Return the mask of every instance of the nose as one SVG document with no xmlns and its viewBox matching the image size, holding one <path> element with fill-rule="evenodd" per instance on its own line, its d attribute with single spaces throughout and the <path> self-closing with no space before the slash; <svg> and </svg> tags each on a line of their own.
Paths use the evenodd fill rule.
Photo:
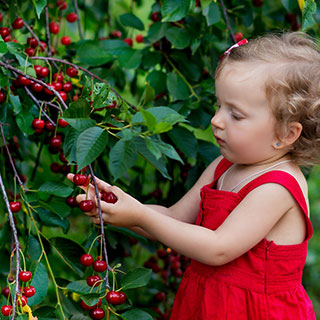
<svg viewBox="0 0 320 320">
<path fill-rule="evenodd" d="M 217 128 L 222 129 L 224 128 L 224 125 L 221 113 L 219 109 L 215 111 L 215 113 L 211 120 L 211 124 L 213 128 Z"/>
</svg>

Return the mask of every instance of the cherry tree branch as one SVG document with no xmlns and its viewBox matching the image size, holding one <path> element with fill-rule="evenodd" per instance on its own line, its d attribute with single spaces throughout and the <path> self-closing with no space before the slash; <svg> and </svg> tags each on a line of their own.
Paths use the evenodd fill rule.
<svg viewBox="0 0 320 320">
<path fill-rule="evenodd" d="M 49 26 L 49 19 L 48 6 L 45 7 L 45 12 L 46 28 L 46 34 L 48 49 L 48 56 L 51 57 L 52 55 L 52 53 L 51 48 L 52 50 L 51 44 L 51 40 Z"/>
<path fill-rule="evenodd" d="M 224 16 L 226 24 L 231 36 L 234 43 L 238 42 L 236 40 L 232 29 L 231 26 L 228 15 L 227 14 L 226 7 L 224 3 L 224 0 L 220 0 L 223 11 Z"/>
<path fill-rule="evenodd" d="M 82 41 L 84 37 L 83 34 L 80 21 L 80 16 L 78 6 L 77 0 L 74 0 L 74 5 L 77 16 L 77 22 L 79 33 L 81 39 Z"/>
</svg>

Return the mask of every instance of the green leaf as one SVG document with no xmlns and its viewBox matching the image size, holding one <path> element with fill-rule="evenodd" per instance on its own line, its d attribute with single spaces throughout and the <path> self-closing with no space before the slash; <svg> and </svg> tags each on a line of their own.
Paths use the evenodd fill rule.
<svg viewBox="0 0 320 320">
<path fill-rule="evenodd" d="M 191 40 L 191 36 L 189 31 L 185 29 L 183 29 L 176 27 L 172 27 L 167 30 L 166 37 L 176 49 L 183 49 L 189 46 Z"/>
<path fill-rule="evenodd" d="M 302 29 L 303 31 L 307 29 L 315 24 L 314 15 L 316 13 L 317 9 L 317 5 L 315 1 L 313 0 L 306 0 L 306 1 L 303 8 L 302 15 Z"/>
<path fill-rule="evenodd" d="M 82 133 L 77 130 L 71 127 L 69 127 L 65 137 L 65 140 L 63 144 L 63 151 L 65 155 L 66 159 L 68 159 L 69 163 L 76 162 L 76 144 L 78 137 L 78 136 Z"/>
<path fill-rule="evenodd" d="M 101 43 L 101 45 L 106 52 L 111 55 L 113 56 L 117 56 L 124 50 L 128 48 L 128 44 L 126 43 L 122 40 L 102 40 Z"/>
<path fill-rule="evenodd" d="M 33 0 L 33 4 L 35 9 L 36 15 L 37 13 L 37 18 L 40 19 L 41 12 L 42 12 L 45 7 L 47 3 L 47 1 L 45 0 Z"/>
<path fill-rule="evenodd" d="M 29 112 L 31 111 L 24 110 L 23 111 L 19 113 L 16 117 L 16 122 L 21 131 L 26 135 L 30 135 L 34 133 L 34 129 L 32 127 L 33 115 Z"/>
<path fill-rule="evenodd" d="M 183 161 L 172 145 L 170 145 L 162 141 L 157 141 L 156 143 L 161 152 L 167 156 L 168 157 L 172 159 L 180 161 L 182 164 L 183 162 Z"/>
<path fill-rule="evenodd" d="M 71 212 L 70 208 L 67 209 L 67 211 L 59 211 L 60 213 L 56 214 L 56 208 L 52 208 L 52 207 L 46 204 L 45 205 L 41 204 L 48 210 L 46 210 L 42 208 L 38 209 L 38 215 L 43 225 L 54 227 L 61 227 L 64 233 L 67 233 L 70 227 L 70 221 L 66 218 L 63 217 L 65 216 L 69 216 Z M 58 208 L 58 210 L 60 209 L 62 208 Z"/>
<path fill-rule="evenodd" d="M 154 68 L 156 65 L 161 63 L 162 55 L 158 52 L 152 52 L 148 51 L 144 53 L 142 61 L 142 64 L 145 69 L 152 68 L 150 67 Z"/>
<path fill-rule="evenodd" d="M 51 244 L 57 251 L 60 256 L 64 262 L 66 264 L 73 270 L 78 273 L 80 277 L 84 274 L 83 273 L 82 269 L 83 267 L 80 262 L 80 258 L 79 257 L 84 253 L 85 253 L 83 248 L 77 243 L 72 240 L 66 238 L 60 237 L 54 237 L 49 239 L 49 240 Z"/>
<path fill-rule="evenodd" d="M 157 119 L 156 118 L 153 114 L 142 108 L 141 107 L 140 112 L 144 119 L 146 124 L 149 131 L 153 131 L 154 130 L 157 123 Z"/>
<path fill-rule="evenodd" d="M 136 148 L 135 143 L 131 140 L 126 140 L 122 139 L 117 142 L 113 147 L 110 152 L 109 167 L 112 175 L 114 176 L 115 180 L 122 176 L 130 167 L 132 167 L 135 162 L 137 157 Z"/>
<path fill-rule="evenodd" d="M 28 242 L 28 253 L 29 255 L 32 260 L 38 260 L 41 255 L 42 251 L 39 241 L 33 236 L 30 234 L 29 233 Z"/>
<path fill-rule="evenodd" d="M 129 289 L 136 288 L 144 286 L 148 283 L 150 279 L 152 274 L 152 270 L 148 268 L 146 268 L 138 267 L 138 268 L 131 270 L 123 277 L 121 281 L 121 285 L 124 290 Z"/>
<path fill-rule="evenodd" d="M 131 27 L 140 30 L 144 30 L 144 25 L 143 23 L 138 17 L 131 13 L 127 13 L 120 15 L 120 20 L 122 24 L 128 27 Z"/>
<path fill-rule="evenodd" d="M 68 108 L 63 114 L 63 119 L 78 118 L 89 118 L 90 116 L 91 107 L 87 101 L 87 100 L 81 98 L 71 103 Z"/>
<path fill-rule="evenodd" d="M 28 305 L 32 306 L 33 305 L 40 304 L 45 298 L 47 294 L 49 281 L 47 271 L 43 264 L 42 263 L 38 263 L 33 274 L 31 285 L 35 287 L 36 288 L 36 292 L 34 296 L 29 298 L 28 299 Z"/>
<path fill-rule="evenodd" d="M 172 22 L 180 20 L 185 17 L 188 13 L 189 10 L 192 3 L 192 0 L 164 0 L 161 8 L 161 12 L 163 17 L 162 21 L 167 22 L 167 21 Z"/>
<path fill-rule="evenodd" d="M 150 85 L 150 86 L 154 88 L 155 92 L 155 94 L 158 94 L 164 92 L 166 89 L 166 75 L 164 72 L 156 70 L 153 70 L 147 75 L 146 80 Z"/>
<path fill-rule="evenodd" d="M 148 137 L 145 139 L 146 145 L 148 149 L 155 157 L 158 161 L 161 158 L 162 154 L 158 146 L 156 141 L 155 141 L 150 137 Z"/>
<path fill-rule="evenodd" d="M 73 191 L 74 190 L 70 187 L 61 182 L 57 181 L 48 181 L 46 182 L 40 186 L 39 191 L 62 197 L 66 197 L 70 195 Z"/>
<path fill-rule="evenodd" d="M 93 294 L 91 293 L 86 295 L 81 296 L 81 301 L 82 299 L 84 303 L 85 301 L 85 304 L 89 306 L 93 306 L 99 302 L 99 297 L 102 295 L 98 293 L 97 294 Z"/>
<path fill-rule="evenodd" d="M 110 53 L 106 51 L 104 47 L 101 43 L 100 41 L 88 40 L 82 43 L 77 50 L 77 54 L 79 57 L 80 62 L 81 62 L 90 66 L 97 66 L 102 65 L 115 59 L 114 58 Z"/>
<path fill-rule="evenodd" d="M 298 1 L 296 0 L 281 0 L 282 5 L 283 5 L 288 12 L 295 12 L 295 11 L 298 7 Z"/>
<path fill-rule="evenodd" d="M 3 40 L 1 36 L 0 43 L 0 54 L 3 55 L 7 53 L 8 51 L 7 45 L 6 44 Z"/>
<path fill-rule="evenodd" d="M 71 127 L 72 126 L 75 129 L 79 131 L 83 131 L 91 127 L 97 126 L 96 125 L 96 121 L 92 119 L 88 118 L 79 118 L 75 119 L 71 118 L 67 118 L 63 117 L 63 119 L 67 121 Z"/>
<path fill-rule="evenodd" d="M 150 27 L 148 31 L 147 39 L 151 42 L 155 42 L 159 40 L 165 36 L 169 25 L 168 23 L 163 23 L 158 21 L 158 22 L 153 23 Z"/>
<path fill-rule="evenodd" d="M 140 66 L 142 59 L 142 57 L 143 55 L 141 50 L 136 50 L 129 47 L 128 49 L 122 51 L 118 58 L 120 66 L 127 69 L 136 69 Z"/>
<path fill-rule="evenodd" d="M 104 130 L 99 127 L 91 127 L 82 132 L 79 136 L 77 140 L 76 151 L 76 155 L 77 163 L 80 170 L 87 165 L 93 162 L 104 150 L 107 144 L 108 140 L 108 132 Z"/>
<path fill-rule="evenodd" d="M 128 320 L 138 320 L 136 319 L 143 320 L 152 320 L 153 318 L 150 314 L 140 309 L 131 309 L 121 314 L 122 317 Z"/>
<path fill-rule="evenodd" d="M 42 207 L 46 208 L 48 210 L 53 212 L 58 215 L 58 217 L 56 217 L 56 219 L 59 217 L 60 219 L 61 220 L 71 214 L 71 208 L 64 202 L 59 201 L 55 199 L 55 201 L 54 202 L 48 203 L 42 202 Z M 53 218 L 55 217 L 51 215 L 47 213 L 48 214 L 43 213 L 43 219 L 44 223 L 46 220 L 48 223 L 52 222 L 47 220 L 50 218 L 54 219 Z M 60 226 L 60 225 L 61 224 L 57 225 Z"/>
<path fill-rule="evenodd" d="M 190 91 L 187 85 L 184 81 L 177 73 L 173 72 L 172 72 L 168 74 L 167 79 L 167 87 L 169 92 L 172 96 L 174 100 L 185 100 L 189 98 L 190 92 Z"/>
<path fill-rule="evenodd" d="M 89 294 L 91 289 L 93 289 L 87 284 L 86 280 L 79 280 L 70 283 L 67 285 L 67 289 L 72 292 L 74 292 L 80 294 Z M 92 291 L 94 293 L 99 289 L 95 287 Z"/>
<path fill-rule="evenodd" d="M 20 101 L 20 97 L 17 95 L 18 96 L 14 96 L 10 94 L 10 101 L 13 108 L 13 110 L 15 114 L 19 114 L 22 110 L 23 111 L 22 105 Z"/>
<path fill-rule="evenodd" d="M 206 18 L 207 22 L 207 25 L 210 26 L 214 24 L 219 22 L 221 18 L 219 7 L 218 3 L 211 1 L 211 3 L 202 10 L 203 14 Z"/>
</svg>

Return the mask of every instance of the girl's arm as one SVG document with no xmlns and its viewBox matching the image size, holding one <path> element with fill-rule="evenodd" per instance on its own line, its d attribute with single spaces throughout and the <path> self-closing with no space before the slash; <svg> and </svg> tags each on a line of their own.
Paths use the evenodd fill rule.
<svg viewBox="0 0 320 320">
<path fill-rule="evenodd" d="M 211 265 L 221 265 L 233 260 L 246 252 L 264 238 L 276 224 L 282 216 L 297 205 L 291 194 L 285 188 L 278 184 L 269 183 L 261 186 L 250 192 L 231 213 L 221 226 L 215 231 L 199 226 L 183 222 L 166 215 L 160 213 L 152 208 L 142 204 L 119 188 L 114 186 L 109 187 L 108 190 L 112 192 L 118 197 L 118 201 L 114 204 L 109 204 L 102 201 L 103 218 L 106 223 L 117 226 L 128 227 L 136 226 L 141 228 L 156 239 L 180 253 L 203 263 Z"/>
</svg>

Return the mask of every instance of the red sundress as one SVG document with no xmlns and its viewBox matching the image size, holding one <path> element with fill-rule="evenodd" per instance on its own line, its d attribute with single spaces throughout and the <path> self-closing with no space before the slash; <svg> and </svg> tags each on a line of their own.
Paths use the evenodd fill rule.
<svg viewBox="0 0 320 320">
<path fill-rule="evenodd" d="M 294 197 L 305 215 L 307 232 L 306 240 L 302 244 L 290 245 L 277 245 L 272 241 L 263 240 L 250 250 L 238 258 L 222 266 L 211 266 L 192 260 L 184 275 L 176 295 L 170 320 L 316 320 L 311 301 L 302 285 L 302 274 L 307 254 L 308 241 L 312 235 L 312 228 L 305 199 L 299 185 L 293 176 L 283 171 L 276 170 L 265 173 L 251 181 L 237 193 L 214 189 L 217 179 L 233 164 L 224 159 L 217 166 L 213 182 L 201 188 L 201 202 L 196 224 L 215 230 L 220 226 L 229 214 L 251 190 L 265 183 L 277 183 L 283 185 Z"/>
</svg>

